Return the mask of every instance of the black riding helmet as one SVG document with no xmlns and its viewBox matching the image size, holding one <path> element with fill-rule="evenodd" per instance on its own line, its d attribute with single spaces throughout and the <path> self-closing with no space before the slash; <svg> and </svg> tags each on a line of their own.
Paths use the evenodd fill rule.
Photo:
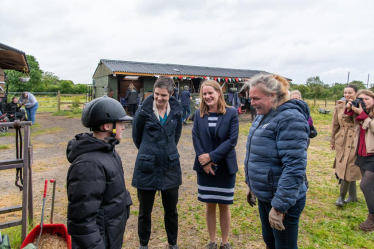
<svg viewBox="0 0 374 249">
<path fill-rule="evenodd" d="M 96 130 L 103 131 L 97 128 L 103 124 L 109 123 L 113 123 L 113 127 L 112 136 L 115 135 L 115 131 L 116 127 L 115 126 L 116 122 L 121 121 L 130 121 L 134 118 L 127 116 L 126 112 L 121 104 L 116 100 L 105 96 L 98 98 L 93 100 L 87 104 L 83 111 L 81 120 L 83 125 L 88 128 L 91 128 L 91 130 Z"/>
</svg>

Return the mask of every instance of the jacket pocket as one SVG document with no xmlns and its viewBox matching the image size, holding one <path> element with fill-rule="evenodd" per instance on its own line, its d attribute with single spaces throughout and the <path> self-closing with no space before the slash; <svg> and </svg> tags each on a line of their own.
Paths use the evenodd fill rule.
<svg viewBox="0 0 374 249">
<path fill-rule="evenodd" d="M 179 153 L 176 153 L 168 155 L 169 161 L 169 170 L 174 170 L 178 168 L 179 168 L 180 163 L 179 159 L 180 157 Z"/>
<path fill-rule="evenodd" d="M 139 154 L 138 156 L 139 166 L 139 170 L 143 173 L 153 173 L 154 169 L 155 160 L 155 156 L 143 154 Z"/>
</svg>

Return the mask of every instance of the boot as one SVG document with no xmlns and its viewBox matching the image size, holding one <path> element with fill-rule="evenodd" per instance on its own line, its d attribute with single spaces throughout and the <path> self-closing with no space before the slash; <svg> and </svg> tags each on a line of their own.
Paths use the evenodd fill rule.
<svg viewBox="0 0 374 249">
<path fill-rule="evenodd" d="M 223 245 L 221 241 L 220 249 L 232 249 L 232 248 L 229 242 L 228 242 L 224 244 Z"/>
<path fill-rule="evenodd" d="M 343 202 L 347 203 L 352 202 L 356 202 L 358 201 L 356 187 L 356 181 L 352 181 L 349 188 L 349 194 L 348 198 Z"/>
<path fill-rule="evenodd" d="M 148 246 L 144 246 L 140 245 L 139 249 L 148 249 Z"/>
<path fill-rule="evenodd" d="M 209 242 L 207 246 L 206 245 L 206 249 L 217 249 L 217 243 L 213 242 Z"/>
<path fill-rule="evenodd" d="M 178 245 L 169 245 L 168 249 L 179 249 Z"/>
<path fill-rule="evenodd" d="M 359 225 L 359 228 L 363 231 L 374 231 L 374 214 L 368 214 L 367 220 L 366 220 L 362 223 Z"/>
<path fill-rule="evenodd" d="M 335 205 L 339 207 L 343 207 L 344 203 L 344 199 L 347 193 L 350 186 L 350 184 L 351 182 L 343 180 L 341 180 L 340 193 L 340 195 L 338 199 L 335 204 Z"/>
</svg>

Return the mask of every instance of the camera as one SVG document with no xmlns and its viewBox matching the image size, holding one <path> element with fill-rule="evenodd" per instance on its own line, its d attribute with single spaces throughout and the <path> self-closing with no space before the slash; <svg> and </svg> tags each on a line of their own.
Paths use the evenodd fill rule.
<svg viewBox="0 0 374 249">
<path fill-rule="evenodd" d="M 360 103 L 363 110 L 367 109 L 366 108 L 365 103 L 364 104 L 363 98 L 357 98 L 356 100 L 352 101 L 352 106 L 357 107 L 355 108 L 359 108 Z"/>
</svg>

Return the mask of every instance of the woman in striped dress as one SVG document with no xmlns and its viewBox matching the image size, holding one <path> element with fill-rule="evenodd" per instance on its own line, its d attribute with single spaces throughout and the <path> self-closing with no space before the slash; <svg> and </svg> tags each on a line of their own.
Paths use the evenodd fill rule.
<svg viewBox="0 0 374 249">
<path fill-rule="evenodd" d="M 230 229 L 230 223 L 231 217 L 229 205 L 233 203 L 236 174 L 238 170 L 235 147 L 238 139 L 239 127 L 237 112 L 235 109 L 227 106 L 224 100 L 224 96 L 219 84 L 212 79 L 201 84 L 200 95 L 201 102 L 200 109 L 196 111 L 192 134 L 194 147 L 196 154 L 194 169 L 197 173 L 198 193 L 198 200 L 202 202 L 206 203 L 206 219 L 210 240 L 206 248 L 213 249 L 217 248 L 216 237 L 216 209 L 218 204 L 220 212 L 220 225 L 222 233 L 222 240 L 220 248 L 226 249 L 231 247 L 228 241 Z"/>
</svg>

